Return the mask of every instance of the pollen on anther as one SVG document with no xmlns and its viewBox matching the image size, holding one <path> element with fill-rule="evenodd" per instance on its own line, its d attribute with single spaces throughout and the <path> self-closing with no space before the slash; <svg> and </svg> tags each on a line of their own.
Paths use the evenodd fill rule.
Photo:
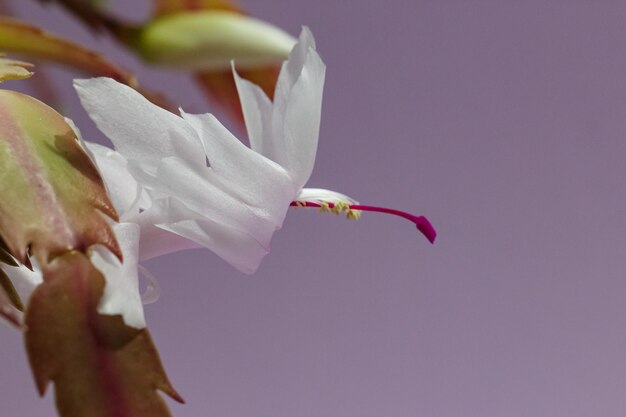
<svg viewBox="0 0 626 417">
<path fill-rule="evenodd" d="M 361 205 L 357 203 L 339 202 L 332 202 L 317 200 L 313 201 L 292 201 L 289 206 L 304 207 L 317 207 L 319 211 L 323 213 L 327 212 L 331 212 L 337 215 L 345 211 L 347 219 L 356 220 L 360 218 L 363 211 L 372 212 L 384 213 L 404 218 L 415 224 L 418 230 L 433 244 L 437 235 L 435 229 L 425 216 L 416 216 L 409 213 L 383 207 Z"/>
<path fill-rule="evenodd" d="M 319 211 L 323 213 L 330 212 L 331 212 L 331 209 L 328 203 L 326 202 L 320 202 L 319 205 Z"/>
<path fill-rule="evenodd" d="M 332 209 L 332 212 L 337 215 L 338 215 L 342 212 L 346 211 L 346 213 L 349 209 L 349 204 L 344 202 L 337 202 L 339 203 L 335 203 Z"/>
</svg>

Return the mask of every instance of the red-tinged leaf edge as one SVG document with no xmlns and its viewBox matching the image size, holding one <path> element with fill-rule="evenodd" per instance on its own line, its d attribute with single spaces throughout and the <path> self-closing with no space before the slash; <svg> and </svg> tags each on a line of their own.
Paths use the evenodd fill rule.
<svg viewBox="0 0 626 417">
<path fill-rule="evenodd" d="M 98 302 L 102 295 L 105 282 L 102 276 L 92 265 L 84 254 L 74 251 L 54 259 L 44 270 L 44 283 L 36 288 L 30 299 L 25 318 L 25 339 L 27 352 L 38 390 L 43 396 L 49 383 L 54 382 L 56 403 L 61 417 L 171 417 L 167 405 L 157 391 L 162 391 L 178 402 L 183 402 L 168 380 L 148 330 L 130 328 L 124 324 L 121 316 L 104 316 L 97 312 Z"/>
<path fill-rule="evenodd" d="M 97 169 L 80 145 L 75 133 L 62 116 L 40 101 L 20 93 L 0 89 L 0 165 L 3 169 L 3 179 L 0 184 L 0 236 L 6 244 L 10 254 L 22 264 L 28 264 L 30 254 L 43 266 L 53 257 L 74 249 L 85 251 L 94 244 L 103 244 L 122 260 L 122 254 L 112 229 L 102 213 L 116 221 L 117 216 Z"/>
<path fill-rule="evenodd" d="M 18 328 L 22 326 L 22 316 L 23 306 L 20 298 L 11 281 L 4 271 L 0 268 L 0 316 L 7 320 L 9 323 Z"/>
<path fill-rule="evenodd" d="M 4 242 L 0 239 L 0 263 L 2 263 L 15 267 L 19 266 L 19 265 L 15 259 L 10 255 L 9 250 Z"/>
<path fill-rule="evenodd" d="M 6 273 L 0 268 L 0 287 L 13 307 L 22 313 L 24 310 L 24 305 L 12 282 Z"/>
</svg>

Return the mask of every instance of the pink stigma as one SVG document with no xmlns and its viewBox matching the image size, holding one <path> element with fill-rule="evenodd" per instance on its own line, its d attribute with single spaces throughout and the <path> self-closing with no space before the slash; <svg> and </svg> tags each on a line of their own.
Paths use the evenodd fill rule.
<svg viewBox="0 0 626 417">
<path fill-rule="evenodd" d="M 435 229 L 426 217 L 422 216 L 417 216 L 401 211 L 387 208 L 354 204 L 355 205 L 348 205 L 348 209 L 352 210 L 384 213 L 393 215 L 404 218 L 415 224 L 417 229 L 426 237 L 431 244 L 435 241 L 437 234 Z M 323 206 L 319 203 L 306 201 L 307 202 L 295 201 L 290 203 L 290 206 L 299 207 L 305 207 L 320 208 Z M 335 207 L 335 203 L 324 203 L 331 209 Z"/>
</svg>

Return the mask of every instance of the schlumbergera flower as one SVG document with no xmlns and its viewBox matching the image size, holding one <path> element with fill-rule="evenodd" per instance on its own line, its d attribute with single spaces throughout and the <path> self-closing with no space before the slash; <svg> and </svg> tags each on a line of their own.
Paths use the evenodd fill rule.
<svg viewBox="0 0 626 417">
<path fill-rule="evenodd" d="M 114 144 L 115 150 L 94 144 L 86 144 L 101 172 L 120 218 L 116 233 L 128 264 L 120 267 L 110 252 L 102 251 L 94 261 L 97 267 L 105 272 L 107 285 L 99 311 L 110 314 L 123 314 L 126 322 L 138 326 L 143 322 L 134 267 L 136 262 L 166 253 L 194 247 L 206 247 L 244 273 L 254 273 L 267 253 L 272 234 L 280 228 L 289 207 L 295 205 L 347 213 L 348 217 L 356 218 L 361 211 L 378 211 L 402 216 L 415 223 L 418 229 L 433 243 L 436 233 L 426 218 L 388 209 L 361 205 L 345 195 L 329 190 L 303 188 L 312 172 L 318 141 L 325 66 L 316 51 L 312 34 L 305 28 L 281 70 L 273 104 L 256 85 L 241 78 L 233 71 L 241 101 L 251 147 L 244 145 L 211 114 L 193 115 L 181 111 L 180 117 L 154 105 L 134 90 L 111 79 L 101 78 L 75 81 L 75 86 L 84 107 L 100 129 Z M 127 253 L 139 240 L 139 254 L 129 261 Z M 127 236 L 120 232 L 119 228 L 131 230 Z"/>
</svg>

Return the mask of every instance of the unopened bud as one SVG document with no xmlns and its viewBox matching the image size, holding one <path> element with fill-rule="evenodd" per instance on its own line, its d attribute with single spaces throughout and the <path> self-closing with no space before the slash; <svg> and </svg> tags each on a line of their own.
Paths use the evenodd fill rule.
<svg viewBox="0 0 626 417">
<path fill-rule="evenodd" d="M 236 62 L 237 67 L 242 69 L 270 65 L 280 62 L 287 57 L 296 40 L 284 31 L 266 22 L 233 12 L 216 11 L 204 11 L 184 12 L 157 18 L 130 35 L 128 41 L 142 56 L 147 62 L 172 68 L 197 71 L 206 70 L 229 69 L 231 60 Z"/>
<path fill-rule="evenodd" d="M 0 82 L 10 80 L 14 80 L 28 78 L 34 74 L 29 70 L 32 66 L 32 64 L 7 58 L 5 58 L 3 54 L 0 53 Z"/>
</svg>

